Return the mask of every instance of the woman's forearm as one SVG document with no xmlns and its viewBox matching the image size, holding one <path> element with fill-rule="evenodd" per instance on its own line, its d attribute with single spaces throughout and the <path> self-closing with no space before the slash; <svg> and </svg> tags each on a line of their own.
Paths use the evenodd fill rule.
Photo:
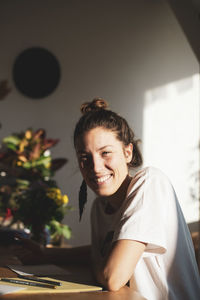
<svg viewBox="0 0 200 300">
<path fill-rule="evenodd" d="M 146 245 L 147 244 L 131 240 L 120 240 L 115 242 L 114 242 L 112 247 L 110 251 L 106 257 L 102 258 L 102 260 L 95 262 L 94 266 L 94 270 L 97 281 L 101 284 L 107 289 L 111 291 L 115 291 L 119 290 L 122 286 L 126 285 L 132 276 L 137 263 L 145 249 Z"/>
<path fill-rule="evenodd" d="M 76 247 L 68 248 L 44 248 L 44 253 L 45 261 L 46 263 L 65 264 L 91 264 L 91 247 L 92 246 L 89 245 L 85 246 Z"/>
</svg>

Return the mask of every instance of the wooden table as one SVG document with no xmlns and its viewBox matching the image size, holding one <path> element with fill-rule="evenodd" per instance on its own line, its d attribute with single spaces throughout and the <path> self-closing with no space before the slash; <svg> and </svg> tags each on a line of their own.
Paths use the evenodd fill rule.
<svg viewBox="0 0 200 300">
<path fill-rule="evenodd" d="M 0 295 L 0 299 L 9 300 L 34 300 L 38 299 L 43 300 L 58 300 L 62 299 L 69 300 L 89 300 L 87 299 L 96 300 L 145 300 L 142 296 L 132 288 L 125 286 L 116 292 L 100 291 L 91 292 L 67 293 L 54 293 L 48 294 L 50 293 L 36 294 L 26 294 L 14 293 L 1 296 Z M 79 283 L 92 285 L 96 285 L 92 273 L 88 267 L 84 266 L 66 266 L 66 269 L 70 271 L 70 275 L 58 276 L 55 278 L 62 280 L 71 281 Z M 17 277 L 16 273 L 15 273 L 5 266 L 8 264 L 13 264 L 20 263 L 16 257 L 10 255 L 9 248 L 5 253 L 5 248 L 3 252 L 0 246 L 0 277 Z"/>
</svg>

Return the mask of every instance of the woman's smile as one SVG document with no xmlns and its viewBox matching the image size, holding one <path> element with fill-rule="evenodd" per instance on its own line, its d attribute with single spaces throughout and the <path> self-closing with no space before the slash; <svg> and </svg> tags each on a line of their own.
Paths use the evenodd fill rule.
<svg viewBox="0 0 200 300">
<path fill-rule="evenodd" d="M 98 184 L 102 184 L 107 183 L 112 176 L 113 175 L 103 175 L 105 176 L 101 176 L 94 179 L 94 181 Z"/>
</svg>

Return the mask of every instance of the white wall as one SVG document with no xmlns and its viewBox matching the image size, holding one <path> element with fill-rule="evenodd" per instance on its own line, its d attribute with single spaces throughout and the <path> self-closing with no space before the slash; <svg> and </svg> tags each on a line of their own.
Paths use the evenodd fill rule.
<svg viewBox="0 0 200 300">
<path fill-rule="evenodd" d="M 82 222 L 78 224 L 78 192 L 81 182 L 72 142 L 73 130 L 75 123 L 80 115 L 79 110 L 80 104 L 97 96 L 103 97 L 109 101 L 111 108 L 126 117 L 138 137 L 143 138 L 144 109 L 146 92 L 160 86 L 192 76 L 199 72 L 197 61 L 187 41 L 174 16 L 165 1 L 145 0 L 134 1 L 130 0 L 40 0 L 0 0 L 0 79 L 8 78 L 12 91 L 5 100 L 0 102 L 0 121 L 3 126 L 0 132 L 0 139 L 12 132 L 23 130 L 30 126 L 36 129 L 41 127 L 46 129 L 49 137 L 60 138 L 60 142 L 52 151 L 54 157 L 66 157 L 70 160 L 67 165 L 57 173 L 56 177 L 62 190 L 68 194 L 71 204 L 77 209 L 65 217 L 65 222 L 72 227 L 74 238 L 70 241 L 74 245 L 88 244 L 89 240 L 89 210 L 92 200 L 93 194 L 89 193 L 88 204 Z M 61 81 L 56 91 L 46 98 L 39 100 L 32 100 L 24 96 L 17 91 L 12 80 L 12 65 L 17 55 L 25 49 L 34 46 L 40 46 L 46 48 L 55 54 L 60 62 L 62 71 Z M 176 165 L 172 166 L 176 169 Z"/>
</svg>

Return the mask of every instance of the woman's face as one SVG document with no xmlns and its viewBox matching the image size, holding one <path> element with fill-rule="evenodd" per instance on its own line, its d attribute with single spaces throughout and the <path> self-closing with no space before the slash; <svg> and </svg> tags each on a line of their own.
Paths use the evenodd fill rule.
<svg viewBox="0 0 200 300">
<path fill-rule="evenodd" d="M 124 181 L 128 174 L 128 169 L 127 164 L 131 161 L 132 157 L 132 143 L 125 147 L 122 142 L 117 139 L 115 133 L 102 127 L 97 127 L 87 132 L 77 141 L 76 145 L 76 149 L 79 165 L 82 175 L 86 182 L 89 187 L 98 195 L 104 197 L 110 196 L 117 192 L 120 187 Z"/>
</svg>

